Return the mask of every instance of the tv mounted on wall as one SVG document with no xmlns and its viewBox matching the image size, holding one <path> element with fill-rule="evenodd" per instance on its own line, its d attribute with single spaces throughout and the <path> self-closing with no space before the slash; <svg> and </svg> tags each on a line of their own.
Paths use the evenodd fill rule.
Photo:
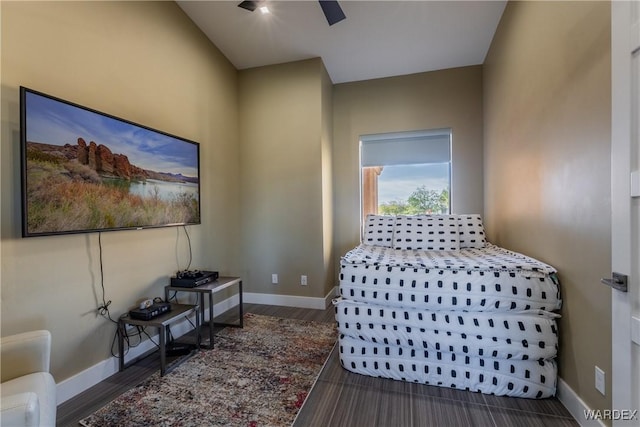
<svg viewBox="0 0 640 427">
<path fill-rule="evenodd" d="M 30 89 L 20 87 L 21 131 L 22 233 L 24 237 L 200 224 L 200 172 L 198 143 L 144 126 Z"/>
</svg>

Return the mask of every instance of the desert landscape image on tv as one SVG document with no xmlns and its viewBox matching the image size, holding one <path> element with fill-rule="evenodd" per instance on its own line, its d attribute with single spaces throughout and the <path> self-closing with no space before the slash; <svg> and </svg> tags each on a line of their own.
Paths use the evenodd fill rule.
<svg viewBox="0 0 640 427">
<path fill-rule="evenodd" d="M 23 232 L 25 236 L 166 226 L 200 223 L 199 178 L 199 144 L 88 109 L 23 88 L 22 160 L 23 164 Z"/>
</svg>

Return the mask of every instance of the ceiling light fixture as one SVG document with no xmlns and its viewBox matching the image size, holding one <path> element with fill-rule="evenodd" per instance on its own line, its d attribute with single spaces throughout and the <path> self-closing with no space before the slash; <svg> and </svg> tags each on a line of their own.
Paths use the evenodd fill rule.
<svg viewBox="0 0 640 427">
<path fill-rule="evenodd" d="M 342 9 L 337 0 L 318 0 L 322 10 L 330 26 L 345 19 L 346 17 Z M 267 0 L 246 0 L 239 3 L 238 7 L 248 10 L 252 12 L 259 8 L 262 14 L 269 14 L 270 11 L 267 5 Z M 258 5 L 263 4 L 262 7 Z"/>
</svg>

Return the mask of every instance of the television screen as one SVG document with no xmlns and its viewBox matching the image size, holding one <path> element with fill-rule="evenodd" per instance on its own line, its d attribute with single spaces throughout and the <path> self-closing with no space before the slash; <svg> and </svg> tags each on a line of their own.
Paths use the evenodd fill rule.
<svg viewBox="0 0 640 427">
<path fill-rule="evenodd" d="M 143 126 L 26 88 L 20 87 L 21 125 L 22 221 L 22 237 L 186 225 L 200 223 L 199 147 L 198 143 Z"/>
</svg>

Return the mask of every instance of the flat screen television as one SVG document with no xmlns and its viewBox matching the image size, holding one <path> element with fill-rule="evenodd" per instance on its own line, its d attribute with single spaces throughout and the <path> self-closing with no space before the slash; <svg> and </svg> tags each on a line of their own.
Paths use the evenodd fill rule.
<svg viewBox="0 0 640 427">
<path fill-rule="evenodd" d="M 21 137 L 22 233 L 24 237 L 200 224 L 200 168 L 198 143 L 147 127 L 27 88 L 20 87 Z"/>
</svg>

